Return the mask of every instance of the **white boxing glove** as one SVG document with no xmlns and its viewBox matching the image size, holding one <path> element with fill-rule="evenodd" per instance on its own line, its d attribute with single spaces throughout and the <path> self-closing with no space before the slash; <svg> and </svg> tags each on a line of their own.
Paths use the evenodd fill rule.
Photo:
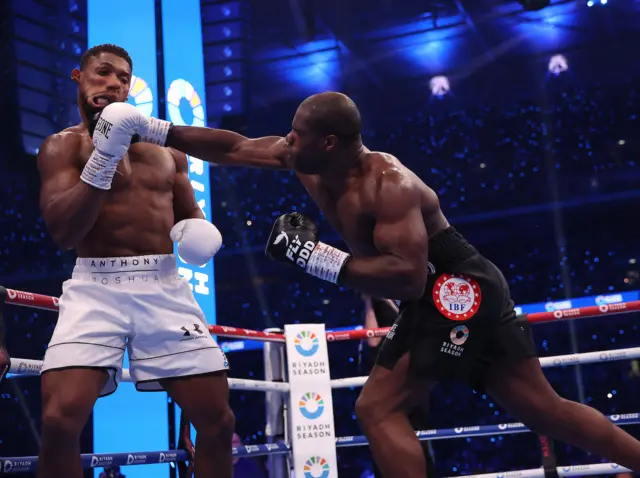
<svg viewBox="0 0 640 478">
<path fill-rule="evenodd" d="M 135 140 L 164 146 L 172 123 L 154 118 L 147 118 L 134 106 L 128 103 L 116 102 L 108 105 L 92 119 L 89 128 L 95 148 L 81 175 L 83 181 L 97 188 L 107 190 L 111 188 L 111 184 L 118 164 L 127 151 L 134 135 L 139 135 Z"/>
<path fill-rule="evenodd" d="M 131 105 L 124 103 L 112 103 L 90 119 L 89 132 L 92 138 L 94 149 L 81 174 L 82 181 L 100 189 L 107 190 L 111 188 L 111 184 L 119 162 L 127 152 L 133 136 L 137 129 L 137 116 L 141 114 Z"/>
<path fill-rule="evenodd" d="M 183 220 L 177 223 L 172 229 L 170 233 L 170 237 L 174 242 L 178 243 L 178 254 L 183 261 L 192 265 L 201 266 L 207 263 L 219 250 L 222 244 L 221 232 L 211 223 L 204 219 L 194 218 Z"/>
</svg>

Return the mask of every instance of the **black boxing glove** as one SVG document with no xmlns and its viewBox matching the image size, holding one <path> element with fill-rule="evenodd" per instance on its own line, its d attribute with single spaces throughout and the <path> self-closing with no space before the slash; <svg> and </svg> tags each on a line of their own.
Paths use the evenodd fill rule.
<svg viewBox="0 0 640 478">
<path fill-rule="evenodd" d="M 317 228 L 311 219 L 299 213 L 289 213 L 281 216 L 275 221 L 265 249 L 265 254 L 274 261 L 295 264 L 304 269 L 306 273 L 324 280 L 334 283 L 338 282 L 340 274 L 351 255 L 317 240 Z"/>
</svg>

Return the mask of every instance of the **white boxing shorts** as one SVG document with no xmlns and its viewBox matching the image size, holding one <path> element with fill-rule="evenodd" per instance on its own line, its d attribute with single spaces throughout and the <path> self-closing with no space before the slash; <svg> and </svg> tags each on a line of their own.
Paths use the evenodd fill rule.
<svg viewBox="0 0 640 478">
<path fill-rule="evenodd" d="M 107 258 L 78 258 L 71 279 L 64 282 L 59 304 L 59 318 L 44 358 L 43 372 L 68 368 L 105 368 L 110 374 L 110 379 L 102 392 L 101 397 L 113 393 L 121 379 L 125 347 L 128 351 L 131 376 L 139 391 L 162 391 L 159 379 L 190 376 L 229 369 L 227 359 L 208 331 L 206 320 L 191 291 L 189 283 L 178 275 L 175 255 L 151 255 L 147 256 Z"/>
</svg>

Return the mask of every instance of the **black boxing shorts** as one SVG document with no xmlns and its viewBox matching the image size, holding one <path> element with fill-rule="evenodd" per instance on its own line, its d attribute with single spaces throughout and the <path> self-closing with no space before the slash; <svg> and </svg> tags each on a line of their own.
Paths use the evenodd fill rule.
<svg viewBox="0 0 640 478">
<path fill-rule="evenodd" d="M 487 367 L 495 363 L 537 356 L 530 325 L 525 318 L 517 316 L 511 299 L 508 285 L 501 271 L 467 242 L 452 226 L 429 240 L 429 259 L 435 268 L 435 274 L 429 274 L 424 294 L 421 299 L 403 302 L 400 307 L 400 314 L 381 346 L 376 365 L 392 370 L 396 363 L 406 352 L 410 352 L 410 373 L 417 378 L 432 381 L 464 381 L 475 387 L 481 385 Z"/>
</svg>

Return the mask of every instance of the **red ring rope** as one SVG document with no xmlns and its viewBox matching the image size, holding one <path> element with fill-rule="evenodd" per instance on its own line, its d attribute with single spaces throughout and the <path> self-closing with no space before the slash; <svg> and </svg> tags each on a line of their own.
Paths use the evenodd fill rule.
<svg viewBox="0 0 640 478">
<path fill-rule="evenodd" d="M 632 301 L 612 304 L 607 304 L 553 311 L 527 314 L 528 322 L 537 323 L 549 322 L 566 319 L 570 320 L 574 319 L 601 316 L 640 311 L 640 301 Z M 5 303 L 54 311 L 58 311 L 59 299 L 55 297 L 10 289 L 6 289 L 7 293 Z M 208 328 L 211 334 L 228 337 L 246 338 L 264 341 L 284 342 L 284 335 L 239 328 L 216 325 L 209 325 Z M 389 332 L 390 327 L 371 329 L 361 329 L 349 331 L 333 332 L 327 332 L 327 341 L 355 340 L 373 337 L 383 337 Z"/>
</svg>

